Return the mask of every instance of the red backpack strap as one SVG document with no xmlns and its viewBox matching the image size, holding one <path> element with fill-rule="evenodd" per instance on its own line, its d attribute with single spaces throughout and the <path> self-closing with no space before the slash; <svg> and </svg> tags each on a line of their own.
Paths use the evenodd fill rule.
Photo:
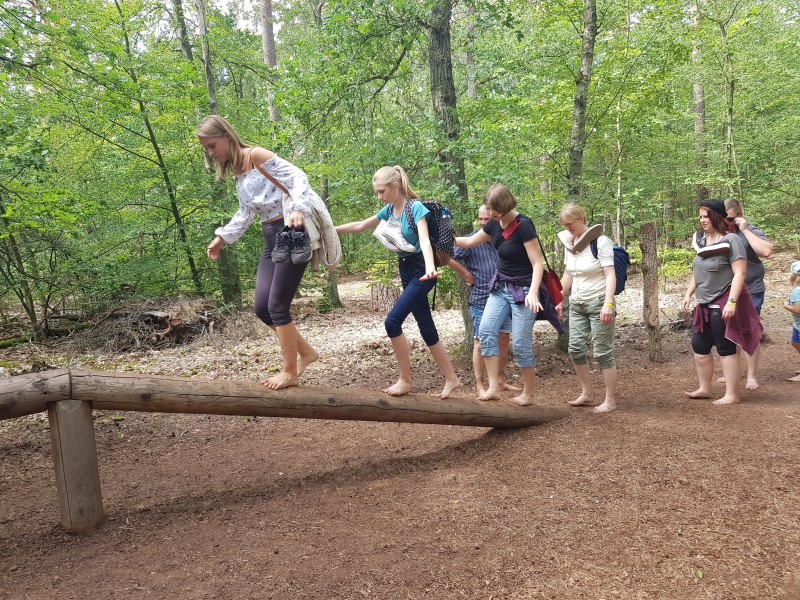
<svg viewBox="0 0 800 600">
<path fill-rule="evenodd" d="M 504 240 L 508 240 L 510 237 L 519 226 L 520 224 L 520 220 L 518 216 L 512 223 L 510 223 L 508 227 L 502 231 L 502 236 Z"/>
</svg>

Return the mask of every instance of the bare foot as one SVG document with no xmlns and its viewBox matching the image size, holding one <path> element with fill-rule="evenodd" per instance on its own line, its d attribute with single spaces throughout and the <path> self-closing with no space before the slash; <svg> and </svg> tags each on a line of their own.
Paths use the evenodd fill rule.
<svg viewBox="0 0 800 600">
<path fill-rule="evenodd" d="M 746 381 L 745 389 L 753 391 L 756 390 L 760 388 L 760 385 L 757 379 L 748 377 Z"/>
<path fill-rule="evenodd" d="M 786 381 L 793 382 L 800 382 L 800 371 L 797 376 L 791 378 L 787 378 Z"/>
<path fill-rule="evenodd" d="M 299 385 L 299 380 L 297 376 L 282 371 L 262 382 L 261 383 L 267 387 L 275 390 Z"/>
<path fill-rule="evenodd" d="M 407 382 L 403 380 L 399 379 L 395 384 L 389 387 L 381 390 L 391 396 L 401 396 L 407 394 L 411 391 L 412 387 L 411 382 Z"/>
<path fill-rule="evenodd" d="M 318 360 L 320 358 L 320 354 L 314 349 L 313 353 L 308 354 L 299 356 L 298 365 L 298 376 L 301 376 L 304 372 L 307 366 Z"/>
<path fill-rule="evenodd" d="M 500 384 L 500 389 L 506 391 L 520 391 L 521 389 L 520 387 L 510 384 L 504 381 Z"/>
<path fill-rule="evenodd" d="M 507 401 L 521 406 L 528 406 L 533 404 L 533 398 L 526 394 L 521 394 L 514 397 Z"/>
<path fill-rule="evenodd" d="M 739 403 L 739 398 L 737 397 L 726 396 L 714 401 L 713 404 L 718 405 L 727 405 L 732 404 Z"/>
<path fill-rule="evenodd" d="M 592 412 L 597 413 L 607 413 L 616 410 L 617 407 L 615 402 L 604 401 L 602 404 L 594 408 Z"/>
<path fill-rule="evenodd" d="M 692 399 L 710 399 L 711 397 L 710 392 L 704 390 L 701 388 L 691 392 L 684 392 L 686 397 Z"/>
<path fill-rule="evenodd" d="M 452 380 L 446 380 L 444 388 L 439 397 L 442 399 L 448 398 L 451 392 L 460 387 L 463 384 L 457 376 Z"/>
<path fill-rule="evenodd" d="M 496 401 L 501 399 L 501 397 L 498 389 L 494 388 L 490 387 L 478 396 L 478 400 L 489 401 Z"/>
<path fill-rule="evenodd" d="M 591 398 L 586 393 L 581 393 L 576 399 L 566 402 L 573 406 L 586 406 L 592 404 Z"/>
</svg>

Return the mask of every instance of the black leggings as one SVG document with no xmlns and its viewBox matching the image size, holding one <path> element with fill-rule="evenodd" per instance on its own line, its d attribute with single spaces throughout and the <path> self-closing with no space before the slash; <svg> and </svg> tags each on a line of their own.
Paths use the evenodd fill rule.
<svg viewBox="0 0 800 600">
<path fill-rule="evenodd" d="M 706 355 L 710 354 L 712 347 L 716 346 L 719 356 L 729 356 L 736 353 L 737 347 L 735 343 L 725 337 L 726 323 L 722 318 L 722 310 L 719 308 L 709 308 L 709 322 L 703 323 L 703 332 L 699 332 L 693 331 L 691 341 L 693 351 L 699 355 Z"/>
<path fill-rule="evenodd" d="M 277 235 L 284 226 L 283 218 L 272 222 L 262 224 L 262 231 L 264 239 L 264 247 L 259 263 L 256 282 L 254 307 L 256 315 L 268 326 L 276 326 L 285 325 L 291 322 L 290 305 L 298 289 L 308 263 L 299 264 L 287 263 L 274 263 L 271 257 Z"/>
</svg>

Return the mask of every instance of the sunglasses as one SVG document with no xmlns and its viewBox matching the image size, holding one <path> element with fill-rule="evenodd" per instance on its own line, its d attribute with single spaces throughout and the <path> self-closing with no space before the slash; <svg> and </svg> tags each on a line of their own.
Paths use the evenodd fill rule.
<svg viewBox="0 0 800 600">
<path fill-rule="evenodd" d="M 726 220 L 729 222 L 733 222 L 735 221 L 735 217 L 726 217 Z"/>
</svg>

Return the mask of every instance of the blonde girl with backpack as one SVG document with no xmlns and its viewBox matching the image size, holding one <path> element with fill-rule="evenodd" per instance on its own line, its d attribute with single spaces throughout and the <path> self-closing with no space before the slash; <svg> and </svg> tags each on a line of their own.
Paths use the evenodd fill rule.
<svg viewBox="0 0 800 600">
<path fill-rule="evenodd" d="M 378 170 L 372 178 L 373 188 L 378 198 L 385 204 L 376 214 L 363 220 L 336 226 L 337 233 L 356 233 L 377 228 L 391 227 L 398 230 L 393 248 L 398 253 L 398 264 L 403 291 L 386 317 L 385 326 L 387 334 L 390 338 L 399 369 L 398 381 L 382 391 L 392 396 L 401 396 L 412 392 L 413 384 L 409 344 L 401 327 L 409 315 L 413 314 L 422 337 L 445 380 L 444 388 L 438 397 L 446 399 L 461 383 L 439 338 L 428 300 L 428 294 L 433 288 L 436 278 L 443 274 L 435 266 L 433 248 L 429 236 L 426 216 L 429 212 L 411 187 L 405 171 L 399 166 L 385 166 Z M 406 213 L 407 204 L 418 232 L 413 231 Z"/>
</svg>

